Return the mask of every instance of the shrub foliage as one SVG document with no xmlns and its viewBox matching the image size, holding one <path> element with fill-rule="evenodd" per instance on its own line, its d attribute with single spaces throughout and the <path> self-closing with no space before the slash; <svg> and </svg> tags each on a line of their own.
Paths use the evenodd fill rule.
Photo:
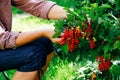
<svg viewBox="0 0 120 80">
<path fill-rule="evenodd" d="M 58 54 L 62 59 L 65 59 L 69 61 L 75 61 L 79 62 L 83 60 L 95 62 L 98 64 L 93 67 L 98 67 L 94 70 L 91 69 L 93 68 L 88 68 L 85 74 L 91 74 L 90 77 L 84 77 L 92 80 L 105 78 L 107 80 L 112 79 L 112 75 L 117 76 L 115 75 L 120 75 L 120 66 L 120 61 L 119 63 L 120 57 L 120 9 L 119 4 L 120 6 L 120 0 L 74 0 L 75 4 L 68 8 L 64 8 L 68 11 L 68 19 L 65 20 L 63 19 L 60 20 L 55 23 L 55 29 L 56 35 L 55 33 L 54 37 L 61 37 L 62 39 L 60 43 L 56 45 Z"/>
</svg>

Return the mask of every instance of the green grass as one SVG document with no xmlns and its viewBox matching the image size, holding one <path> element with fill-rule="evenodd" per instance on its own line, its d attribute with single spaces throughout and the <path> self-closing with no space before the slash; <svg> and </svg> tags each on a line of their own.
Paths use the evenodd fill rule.
<svg viewBox="0 0 120 80">
<path fill-rule="evenodd" d="M 12 27 L 13 25 L 12 31 L 27 31 L 36 30 L 42 28 L 47 28 L 45 27 L 53 28 L 53 24 L 55 24 L 53 22 L 55 21 L 50 21 L 35 17 L 36 16 L 32 16 L 28 14 L 14 14 L 13 16 L 13 20 Z"/>
<path fill-rule="evenodd" d="M 16 70 L 10 70 L 6 71 L 7 74 L 11 80 L 12 80 L 13 75 L 15 71 Z M 1 72 L 0 75 L 0 80 L 6 80 L 3 74 Z"/>
<path fill-rule="evenodd" d="M 48 68 L 48 69 L 44 75 L 42 80 L 73 80 L 76 76 L 77 65 L 76 67 L 73 62 L 70 63 L 66 60 L 62 60 L 57 56 L 58 57 L 54 57 L 51 62 L 49 67 Z"/>
</svg>

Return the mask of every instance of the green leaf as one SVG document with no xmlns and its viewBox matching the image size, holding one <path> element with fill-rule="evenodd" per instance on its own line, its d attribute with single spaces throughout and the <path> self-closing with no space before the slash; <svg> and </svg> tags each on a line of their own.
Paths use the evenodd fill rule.
<svg viewBox="0 0 120 80">
<path fill-rule="evenodd" d="M 118 65 L 112 65 L 109 70 L 111 74 L 118 75 L 120 75 L 120 66 Z"/>
<path fill-rule="evenodd" d="M 98 4 L 96 3 L 90 5 L 94 8 L 97 8 L 98 6 Z"/>
<path fill-rule="evenodd" d="M 57 21 L 56 21 L 54 26 L 56 27 L 54 28 L 60 28 L 64 27 L 64 21 L 65 20 L 61 19 Z"/>
<path fill-rule="evenodd" d="M 62 51 L 65 52 L 66 55 L 68 55 L 69 51 L 69 49 L 67 44 L 63 44 L 61 47 Z"/>
<path fill-rule="evenodd" d="M 111 8 L 111 6 L 107 4 L 101 4 L 103 5 L 99 7 L 106 9 L 109 8 Z"/>
<path fill-rule="evenodd" d="M 91 71 L 89 67 L 87 70 L 83 71 L 84 74 L 89 74 Z"/>
<path fill-rule="evenodd" d="M 116 49 L 120 50 L 120 41 L 118 40 L 119 41 L 115 41 L 114 45 L 114 49 Z"/>
<path fill-rule="evenodd" d="M 104 20 L 100 17 L 98 19 L 98 24 L 101 24 Z"/>
<path fill-rule="evenodd" d="M 111 54 L 110 53 L 106 53 L 102 56 L 104 56 L 104 58 L 110 59 L 111 58 Z"/>
<path fill-rule="evenodd" d="M 108 44 L 104 46 L 103 49 L 105 54 L 108 53 L 114 49 L 113 46 L 112 46 L 109 44 Z"/>
<path fill-rule="evenodd" d="M 120 10 L 120 0 L 115 0 L 116 8 L 118 10 Z"/>
<path fill-rule="evenodd" d="M 89 53 L 88 56 L 91 61 L 94 61 L 98 55 L 98 54 L 95 50 L 91 50 L 87 53 Z"/>
<path fill-rule="evenodd" d="M 53 38 L 59 37 L 61 33 L 60 31 L 58 32 L 59 31 L 54 31 L 56 32 L 53 36 Z"/>
</svg>

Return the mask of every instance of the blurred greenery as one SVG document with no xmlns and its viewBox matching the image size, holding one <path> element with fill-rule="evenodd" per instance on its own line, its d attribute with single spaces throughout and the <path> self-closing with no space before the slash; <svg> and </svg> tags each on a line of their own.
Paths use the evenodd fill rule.
<svg viewBox="0 0 120 80">
<path fill-rule="evenodd" d="M 71 7 L 75 5 L 75 2 L 74 2 L 75 0 L 50 0 L 56 2 L 57 4 L 61 6 L 68 7 L 68 8 Z M 73 3 L 74 3 L 74 4 Z"/>
<path fill-rule="evenodd" d="M 19 9 L 14 7 L 13 7 L 12 8 L 12 13 L 15 14 L 22 14 L 24 12 Z"/>
<path fill-rule="evenodd" d="M 16 70 L 10 70 L 6 71 L 6 72 L 10 79 L 12 79 L 13 75 L 15 71 Z M 3 74 L 1 72 L 0 75 L 0 80 L 6 80 Z"/>
</svg>

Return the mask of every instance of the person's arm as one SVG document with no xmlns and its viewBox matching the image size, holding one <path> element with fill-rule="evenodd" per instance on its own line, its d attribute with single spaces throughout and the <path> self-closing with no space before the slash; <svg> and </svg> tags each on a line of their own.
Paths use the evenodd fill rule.
<svg viewBox="0 0 120 80">
<path fill-rule="evenodd" d="M 58 6 L 54 3 L 49 1 L 41 0 L 12 0 L 12 5 L 14 5 L 14 6 L 19 8 L 23 10 L 24 11 L 28 12 L 38 17 L 41 17 L 47 19 L 55 19 L 66 18 L 66 12 L 62 7 Z M 31 42 L 34 40 L 39 38 L 43 36 L 48 38 L 52 40 L 54 42 L 59 42 L 60 40 L 60 38 L 53 39 L 52 37 L 54 32 L 55 31 L 48 30 L 50 29 L 46 29 L 44 30 L 39 30 L 30 32 L 26 32 L 20 33 L 18 37 L 16 39 L 16 46 L 21 46 Z"/>
<path fill-rule="evenodd" d="M 16 46 L 19 46 L 17 47 L 24 45 L 33 41 L 40 38 L 41 37 L 45 37 L 49 38 L 52 42 L 56 43 L 60 41 L 60 38 L 52 38 L 52 37 L 54 34 L 54 30 L 49 28 L 50 29 L 43 29 L 32 31 L 20 33 L 18 37 L 16 39 Z"/>
<path fill-rule="evenodd" d="M 60 6 L 56 5 L 56 3 L 51 1 L 41 0 L 12 0 L 12 5 L 24 11 L 36 16 L 39 17 L 47 19 L 55 19 L 66 18 L 66 11 Z"/>
<path fill-rule="evenodd" d="M 16 48 L 16 42 L 15 44 L 16 41 L 17 36 L 18 38 L 19 32 L 11 32 L 7 31 L 5 32 L 0 30 L 0 49 L 5 50 L 3 49 L 10 48 Z M 0 28 L 1 28 L 1 27 L 0 26 Z"/>
<path fill-rule="evenodd" d="M 58 38 L 52 38 L 52 37 L 54 34 L 54 30 L 49 28 L 45 29 L 42 29 L 33 31 L 18 33 L 20 32 L 10 32 L 8 31 L 4 32 L 0 32 L 0 49 L 5 50 L 3 49 L 11 48 L 15 48 L 21 46 L 22 46 L 33 41 L 42 37 L 44 37 L 49 38 L 52 42 L 56 43 L 60 41 L 62 39 Z"/>
</svg>

